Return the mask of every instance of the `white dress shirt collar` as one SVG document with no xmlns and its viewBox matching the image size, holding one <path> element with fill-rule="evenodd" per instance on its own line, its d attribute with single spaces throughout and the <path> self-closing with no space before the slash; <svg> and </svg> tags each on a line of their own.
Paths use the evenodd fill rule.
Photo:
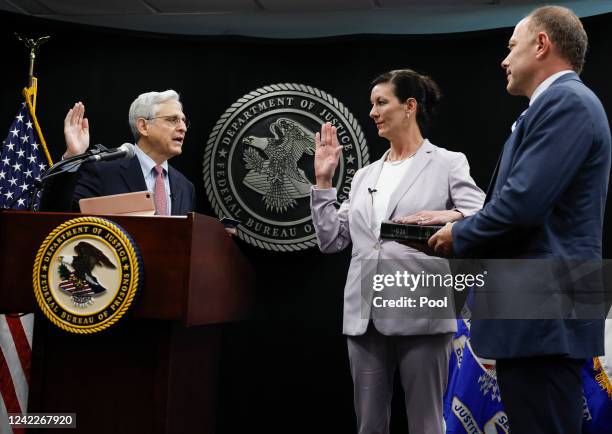
<svg viewBox="0 0 612 434">
<path fill-rule="evenodd" d="M 137 157 L 140 163 L 145 178 L 151 173 L 153 169 L 157 164 L 154 160 L 150 157 L 137 145 L 135 147 Z M 167 160 L 160 164 L 163 169 L 164 169 L 164 173 L 168 174 L 168 164 Z"/>
<path fill-rule="evenodd" d="M 575 71 L 571 70 L 563 70 L 553 74 L 547 78 L 537 86 L 530 99 L 530 107 L 536 99 L 538 97 L 557 79 L 562 76 Z"/>
</svg>

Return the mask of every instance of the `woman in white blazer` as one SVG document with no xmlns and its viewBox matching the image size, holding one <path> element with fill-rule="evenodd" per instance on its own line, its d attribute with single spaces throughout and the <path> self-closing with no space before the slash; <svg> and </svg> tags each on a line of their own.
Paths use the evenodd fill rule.
<svg viewBox="0 0 612 434">
<path fill-rule="evenodd" d="M 372 83 L 370 117 L 375 121 L 379 135 L 389 140 L 390 148 L 381 159 L 359 170 L 354 177 L 348 199 L 336 210 L 336 191 L 331 182 L 342 152 L 334 126 L 325 123 L 316 135 L 315 170 L 316 184 L 311 191 L 312 216 L 320 249 L 325 253 L 337 252 L 352 244 L 352 256 L 344 293 L 343 333 L 347 335 L 348 352 L 354 387 L 354 401 L 359 433 L 388 433 L 394 371 L 398 369 L 404 391 L 409 432 L 423 434 L 443 434 L 442 408 L 447 379 L 451 340 L 456 327 L 451 287 L 444 295 L 437 290 L 436 297 L 451 300 L 444 315 L 425 315 L 417 309 L 380 307 L 374 300 L 382 293 L 373 290 L 372 285 L 362 285 L 362 277 L 373 273 L 394 274 L 398 272 L 440 274 L 450 274 L 448 261 L 433 257 L 400 243 L 379 239 L 381 220 L 400 220 L 407 223 L 442 224 L 474 214 L 481 208 L 485 196 L 470 176 L 468 162 L 463 154 L 435 146 L 423 137 L 440 97 L 439 88 L 431 78 L 407 69 L 391 71 L 376 78 Z"/>
</svg>

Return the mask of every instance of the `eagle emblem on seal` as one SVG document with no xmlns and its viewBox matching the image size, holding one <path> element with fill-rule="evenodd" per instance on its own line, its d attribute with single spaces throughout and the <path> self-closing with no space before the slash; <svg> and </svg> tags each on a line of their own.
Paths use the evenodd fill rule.
<svg viewBox="0 0 612 434">
<path fill-rule="evenodd" d="M 276 212 L 284 212 L 298 204 L 295 199 L 308 196 L 312 184 L 307 178 L 303 170 L 298 167 L 298 162 L 304 154 L 309 155 L 314 155 L 315 149 L 314 134 L 308 129 L 295 120 L 280 117 L 269 126 L 272 137 L 264 137 L 248 136 L 243 139 L 245 149 L 243 156 L 245 167 L 248 171 L 243 181 L 246 186 L 261 194 L 267 210 L 272 210 Z"/>
<path fill-rule="evenodd" d="M 81 241 L 73 248 L 77 256 L 59 256 L 60 265 L 58 270 L 61 280 L 59 284 L 60 290 L 70 295 L 75 306 L 82 307 L 93 304 L 93 297 L 103 294 L 106 290 L 98 280 L 92 273 L 96 266 L 101 266 L 116 270 L 116 267 L 104 254 L 100 249 L 89 243 Z"/>
</svg>

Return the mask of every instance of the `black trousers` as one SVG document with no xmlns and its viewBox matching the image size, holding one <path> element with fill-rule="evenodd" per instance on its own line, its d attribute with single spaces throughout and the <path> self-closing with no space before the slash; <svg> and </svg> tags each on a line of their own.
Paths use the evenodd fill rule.
<svg viewBox="0 0 612 434">
<path fill-rule="evenodd" d="M 572 359 L 559 356 L 538 357 L 507 359 L 498 359 L 496 366 L 502 401 L 509 419 L 509 423 L 512 434 L 581 434 L 583 395 L 581 372 L 585 359 Z"/>
</svg>

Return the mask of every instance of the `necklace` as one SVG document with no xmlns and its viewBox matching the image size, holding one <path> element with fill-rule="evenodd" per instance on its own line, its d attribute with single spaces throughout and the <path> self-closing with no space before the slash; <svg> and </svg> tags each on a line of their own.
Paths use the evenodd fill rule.
<svg viewBox="0 0 612 434">
<path fill-rule="evenodd" d="M 400 160 L 391 160 L 389 159 L 390 153 L 390 151 L 386 158 L 385 162 L 387 162 L 393 165 L 398 165 L 411 158 L 414 157 L 421 147 L 426 140 L 425 138 L 421 143 L 414 152 L 404 159 Z"/>
<path fill-rule="evenodd" d="M 418 148 L 417 150 L 407 157 L 403 159 L 397 160 L 390 160 L 388 156 L 385 162 L 386 162 L 392 165 L 397 165 L 401 164 L 411 158 L 415 156 L 418 151 Z"/>
<path fill-rule="evenodd" d="M 407 161 L 411 157 L 408 157 L 408 158 L 400 160 L 388 161 L 390 160 L 385 161 L 385 163 L 391 166 L 398 166 L 402 164 Z"/>
</svg>

